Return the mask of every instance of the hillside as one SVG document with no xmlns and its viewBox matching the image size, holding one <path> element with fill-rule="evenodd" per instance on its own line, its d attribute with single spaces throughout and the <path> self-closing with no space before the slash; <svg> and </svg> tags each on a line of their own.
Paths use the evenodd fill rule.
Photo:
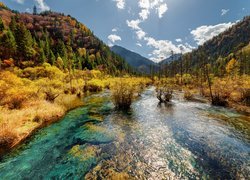
<svg viewBox="0 0 250 180">
<path fill-rule="evenodd" d="M 119 46 L 116 45 L 112 47 L 111 50 L 117 54 L 118 54 L 126 60 L 128 64 L 135 68 L 140 72 L 144 73 L 148 73 L 150 72 L 150 68 L 153 66 L 157 68 L 157 64 L 150 60 L 136 53 Z"/>
<path fill-rule="evenodd" d="M 14 64 L 22 68 L 29 66 L 34 66 L 46 62 L 57 66 L 61 69 L 96 69 L 96 68 L 107 71 L 107 73 L 116 74 L 122 71 L 127 72 L 131 71 L 131 69 L 125 61 L 119 56 L 112 52 L 108 46 L 106 45 L 93 34 L 90 29 L 69 15 L 67 16 L 63 14 L 50 11 L 43 12 L 40 14 L 36 14 L 20 13 L 10 10 L 2 4 L 0 10 L 0 24 L 2 24 L 2 28 L 0 30 L 0 58 L 2 61 L 12 59 Z M 5 62 L 2 67 L 7 66 Z"/>
<path fill-rule="evenodd" d="M 203 45 L 198 47 L 198 48 L 190 53 L 185 54 L 182 59 L 183 59 L 182 64 L 179 60 L 178 62 L 173 62 L 166 66 L 169 70 L 170 68 L 169 75 L 173 76 L 176 72 L 180 72 L 181 66 L 183 66 L 183 71 L 186 73 L 195 73 L 199 69 L 205 64 L 210 64 L 212 68 L 212 72 L 216 75 L 222 76 L 225 72 L 226 65 L 232 58 L 236 58 L 240 64 L 240 70 L 241 74 L 245 73 L 246 75 L 250 73 L 249 63 L 250 65 L 249 59 L 248 52 L 242 50 L 249 44 L 250 40 L 250 16 L 247 16 L 241 21 L 237 23 L 229 29 L 208 41 Z"/>
</svg>

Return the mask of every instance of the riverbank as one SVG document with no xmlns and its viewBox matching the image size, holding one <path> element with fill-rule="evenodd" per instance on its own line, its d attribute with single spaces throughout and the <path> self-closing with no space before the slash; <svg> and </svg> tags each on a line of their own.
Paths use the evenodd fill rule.
<svg viewBox="0 0 250 180">
<path fill-rule="evenodd" d="M 34 132 L 59 120 L 69 111 L 83 105 L 83 101 L 79 98 L 74 95 L 64 95 L 60 97 L 53 103 L 48 102 L 44 100 L 40 100 L 27 103 L 25 108 L 17 110 L 9 110 L 4 108 L 0 109 L 0 114 L 2 119 L 0 129 L 1 129 L 0 136 L 0 156 L 4 154 L 19 145 L 34 134 Z"/>
<path fill-rule="evenodd" d="M 114 84 L 125 81 L 136 90 L 144 87 L 144 85 L 149 83 L 150 79 L 131 77 L 117 78 L 106 75 L 97 70 L 87 71 L 77 71 L 73 75 L 63 71 L 54 66 L 45 63 L 41 66 L 32 68 L 20 69 L 16 68 L 0 71 L 0 155 L 9 151 L 24 141 L 39 129 L 61 119 L 68 111 L 83 105 L 82 98 L 83 94 L 88 95 L 89 91 L 95 93 L 103 90 L 112 88 Z"/>
<path fill-rule="evenodd" d="M 217 103 L 222 105 L 225 107 L 232 108 L 237 111 L 243 113 L 250 114 L 250 76 L 246 75 L 239 76 L 233 77 L 225 77 L 221 78 L 215 77 L 211 77 L 211 92 L 209 86 L 207 82 L 198 78 L 198 79 L 189 75 L 184 75 L 182 81 L 178 78 L 165 78 L 156 81 L 156 85 L 160 83 L 161 84 L 168 84 L 168 88 L 184 92 L 184 98 L 187 100 L 195 100 L 201 98 L 205 98 L 208 103 L 211 102 L 211 93 L 212 93 L 214 99 L 217 99 Z"/>
</svg>

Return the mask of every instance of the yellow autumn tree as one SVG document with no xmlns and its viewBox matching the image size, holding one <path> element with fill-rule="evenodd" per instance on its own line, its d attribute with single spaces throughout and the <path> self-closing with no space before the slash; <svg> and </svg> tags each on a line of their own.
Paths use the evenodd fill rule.
<svg viewBox="0 0 250 180">
<path fill-rule="evenodd" d="M 0 7 L 6 8 L 4 7 L 6 7 L 4 3 L 2 2 L 0 2 Z"/>
<path fill-rule="evenodd" d="M 234 77 L 234 76 L 238 75 L 240 66 L 238 61 L 234 58 L 233 58 L 227 63 L 226 68 L 226 72 L 230 75 Z"/>
<path fill-rule="evenodd" d="M 78 52 L 80 56 L 85 58 L 87 53 L 86 49 L 84 48 L 80 48 L 79 47 Z"/>
</svg>

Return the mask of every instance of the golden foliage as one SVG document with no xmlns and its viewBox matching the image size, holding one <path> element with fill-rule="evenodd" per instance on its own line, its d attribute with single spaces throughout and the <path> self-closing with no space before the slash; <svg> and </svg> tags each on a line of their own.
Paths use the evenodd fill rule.
<svg viewBox="0 0 250 180">
<path fill-rule="evenodd" d="M 229 74 L 234 75 L 238 75 L 239 71 L 239 62 L 234 58 L 232 58 L 228 63 L 226 66 L 226 72 Z"/>
</svg>

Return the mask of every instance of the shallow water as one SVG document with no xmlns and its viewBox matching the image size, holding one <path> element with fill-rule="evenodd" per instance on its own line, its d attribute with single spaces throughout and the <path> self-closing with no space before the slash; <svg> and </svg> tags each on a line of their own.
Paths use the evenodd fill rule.
<svg viewBox="0 0 250 180">
<path fill-rule="evenodd" d="M 176 94 L 171 104 L 165 105 L 159 104 L 154 94 L 154 89 L 150 88 L 144 92 L 140 98 L 134 103 L 129 113 L 117 112 L 110 101 L 108 92 L 100 95 L 94 95 L 85 99 L 85 106 L 69 112 L 62 120 L 37 132 L 32 138 L 20 147 L 4 157 L 0 163 L 0 179 L 116 179 L 202 179 L 250 179 L 250 118 L 229 109 L 216 107 L 196 102 L 187 102 L 181 99 L 181 94 Z"/>
</svg>

